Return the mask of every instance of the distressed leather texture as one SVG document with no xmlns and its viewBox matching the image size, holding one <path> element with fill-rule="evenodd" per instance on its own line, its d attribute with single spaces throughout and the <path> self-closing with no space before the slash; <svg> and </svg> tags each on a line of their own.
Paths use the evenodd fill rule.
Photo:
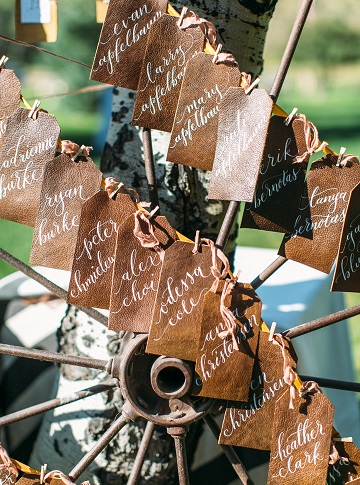
<svg viewBox="0 0 360 485">
<path fill-rule="evenodd" d="M 261 321 L 261 301 L 249 284 L 237 283 L 232 292 L 225 300 L 225 304 L 233 313 L 236 319 L 237 327 L 235 336 L 240 350 L 234 348 L 232 337 L 228 335 L 225 339 L 219 338 L 219 333 L 227 329 L 220 312 L 220 303 L 221 295 L 224 285 L 224 281 L 220 281 L 215 293 L 212 289 L 205 294 L 202 314 L 199 350 L 195 369 L 202 382 L 198 389 L 193 393 L 199 396 L 229 400 L 244 401 L 248 399 L 255 357 L 257 351 Z M 200 382 L 197 377 L 196 383 Z"/>
<path fill-rule="evenodd" d="M 108 6 L 107 12 L 100 36 L 90 75 L 90 79 L 133 90 L 137 89 L 141 68 L 146 46 L 146 42 L 150 27 L 160 16 L 166 12 L 167 4 L 166 0 L 145 0 L 140 2 L 136 0 L 111 0 Z"/>
<path fill-rule="evenodd" d="M 283 379 L 284 373 L 284 362 L 280 347 L 268 341 L 269 333 L 260 331 L 259 344 L 252 375 L 249 399 L 245 402 L 236 402 L 228 403 L 225 413 L 219 440 L 220 444 L 239 446 L 263 450 L 270 450 L 271 446 L 272 430 L 276 401 L 288 388 Z M 285 347 L 291 356 L 290 365 L 295 369 L 297 358 L 291 343 L 288 339 L 284 338 Z"/>
<path fill-rule="evenodd" d="M 6 131 L 7 119 L 18 107 L 19 109 L 20 101 L 21 84 L 19 80 L 15 74 L 13 70 L 2 68 L 0 71 L 0 151 L 2 146 L 3 141 Z"/>
<path fill-rule="evenodd" d="M 204 53 L 199 53 L 196 57 L 188 61 L 172 129 L 170 142 L 167 157 L 168 161 L 211 171 L 215 154 L 220 103 L 230 86 L 239 86 L 241 77 L 238 67 L 212 63 L 214 56 Z"/>
<path fill-rule="evenodd" d="M 106 191 L 99 191 L 84 203 L 81 213 L 80 222 L 71 275 L 68 294 L 68 303 L 105 309 L 109 309 L 112 277 L 112 273 L 114 265 L 117 234 L 122 223 L 132 214 L 136 211 L 136 207 L 129 195 L 117 193 L 116 200 L 110 199 Z"/>
<path fill-rule="evenodd" d="M 327 397 L 323 393 L 309 394 L 304 398 L 297 394 L 294 403 L 294 409 L 289 409 L 289 390 L 276 402 L 271 452 L 267 485 L 294 485 L 325 484 L 327 475 L 334 411 L 334 407 Z"/>
<path fill-rule="evenodd" d="M 337 255 L 343 225 L 351 191 L 360 181 L 360 164 L 351 162 L 345 167 L 336 167 L 337 157 L 333 155 L 327 155 L 319 160 L 313 163 L 308 175 L 298 212 L 291 234 L 285 235 L 279 250 L 280 255 L 314 268 L 325 273 L 329 273 Z"/>
<path fill-rule="evenodd" d="M 244 88 L 229 88 L 221 103 L 218 130 L 217 144 L 209 191 L 209 199 L 215 199 L 252 202 L 264 149 L 273 105 L 273 101 L 263 89 L 253 89 L 250 94 L 245 94 Z"/>
<path fill-rule="evenodd" d="M 145 333 L 149 331 L 159 282 L 163 259 L 163 253 L 151 248 L 145 248 L 133 234 L 134 226 L 134 218 L 130 216 L 120 229 L 117 240 L 115 263 L 115 269 L 113 274 L 109 321 L 109 328 L 116 331 L 128 331 Z M 166 251 L 177 238 L 176 232 L 170 225 L 164 216 L 153 217 L 154 233 L 160 242 L 160 247 Z M 139 224 L 144 225 L 143 220 Z M 147 231 L 146 226 L 142 230 Z"/>
<path fill-rule="evenodd" d="M 46 163 L 34 233 L 29 263 L 38 265 L 70 271 L 72 267 L 80 219 L 81 209 L 86 200 L 93 195 L 100 189 L 102 174 L 89 157 L 78 157 L 77 161 L 73 162 L 70 155 L 62 154 Z"/>
<path fill-rule="evenodd" d="M 151 26 L 148 36 L 146 50 L 140 76 L 132 120 L 132 124 L 162 131 L 171 132 L 183 78 L 187 61 L 197 53 L 202 52 L 204 41 L 204 35 L 200 27 L 190 27 L 182 31 L 177 25 L 178 18 L 165 14 Z"/>
<path fill-rule="evenodd" d="M 285 233 L 291 232 L 293 228 L 305 182 L 305 177 L 308 160 L 301 163 L 294 162 L 295 157 L 304 153 L 306 149 L 304 129 L 304 124 L 302 120 L 297 120 L 297 124 L 303 126 L 298 126 L 296 137 L 292 125 L 285 125 L 283 117 L 273 116 L 270 120 L 269 128 L 253 201 L 246 204 L 242 220 L 241 227 Z"/>
<path fill-rule="evenodd" d="M 54 157 L 60 130 L 59 126 L 54 116 L 40 111 L 36 120 L 28 117 L 29 110 L 19 107 L 8 119 L 8 124 L 0 156 L 0 217 L 34 227 L 39 203 L 45 163 Z"/>
<path fill-rule="evenodd" d="M 329 465 L 327 479 L 327 483 L 331 485 L 341 485 L 350 483 L 352 485 L 356 485 L 360 480 L 359 475 L 360 477 L 360 450 L 353 443 L 347 442 L 336 442 L 336 448 L 340 456 L 348 459 L 349 463 L 342 460 L 338 461 L 335 465 Z"/>
<path fill-rule="evenodd" d="M 192 253 L 195 244 L 180 241 L 176 241 L 170 248 L 166 250 L 151 325 L 146 352 L 158 355 L 168 355 L 195 362 L 197 357 L 201 327 L 201 319 L 204 294 L 210 289 L 214 279 L 210 269 L 212 265 L 212 257 L 210 247 L 202 245 L 196 255 Z"/>
<path fill-rule="evenodd" d="M 341 239 L 338 251 L 336 266 L 332 283 L 331 291 L 355 292 L 360 293 L 360 272 L 359 268 L 360 264 L 360 220 L 359 216 L 360 198 L 360 183 L 352 191 L 341 236 Z"/>
</svg>

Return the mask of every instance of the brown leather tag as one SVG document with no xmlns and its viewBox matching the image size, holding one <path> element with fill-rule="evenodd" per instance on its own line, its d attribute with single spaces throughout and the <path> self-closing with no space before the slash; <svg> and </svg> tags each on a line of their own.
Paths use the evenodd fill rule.
<svg viewBox="0 0 360 485">
<path fill-rule="evenodd" d="M 242 221 L 241 227 L 251 228 L 286 233 L 291 232 L 293 228 L 304 186 L 307 162 L 299 163 L 293 163 L 296 156 L 303 153 L 306 149 L 304 131 L 302 131 L 302 139 L 295 137 L 292 125 L 285 125 L 283 117 L 273 116 L 270 120 L 268 135 L 266 141 L 264 153 L 260 168 L 253 201 L 246 204 Z"/>
<path fill-rule="evenodd" d="M 8 119 L 8 124 L 0 156 L 0 217 L 34 227 L 39 203 L 45 163 L 53 158 L 56 150 L 60 128 L 54 116 L 40 111 L 36 120 L 28 117 L 29 111 L 23 108 L 18 108 Z"/>
<path fill-rule="evenodd" d="M 353 190 L 351 194 L 349 205 L 347 210 L 339 247 L 336 266 L 332 284 L 331 291 L 360 292 L 360 216 L 359 212 L 360 192 L 360 183 Z"/>
<path fill-rule="evenodd" d="M 13 485 L 16 483 L 19 473 L 15 465 L 11 460 L 6 449 L 5 449 L 0 442 L 0 480 L 1 484 L 8 485 Z"/>
<path fill-rule="evenodd" d="M 190 27 L 183 31 L 177 26 L 178 19 L 169 15 L 165 14 L 151 26 L 148 36 L 145 54 L 140 76 L 132 120 L 132 124 L 164 131 L 171 132 L 183 78 L 187 61 L 197 53 L 202 52 L 204 41 L 204 35 L 200 27 Z"/>
<path fill-rule="evenodd" d="M 278 254 L 329 274 L 336 257 L 340 241 L 341 233 L 352 189 L 360 182 L 360 164 L 349 162 L 347 166 L 341 167 L 336 167 L 337 157 L 328 155 L 313 163 L 309 172 L 296 219 L 291 234 L 285 235 Z"/>
<path fill-rule="evenodd" d="M 226 410 L 219 439 L 219 443 L 227 445 L 234 445 L 263 450 L 270 450 L 271 446 L 272 428 L 276 400 L 288 389 L 288 385 L 284 382 L 284 362 L 280 347 L 268 341 L 269 333 L 260 331 L 258 350 L 250 384 L 250 392 L 248 402 L 230 403 Z M 290 341 L 284 338 L 285 347 L 291 358 L 291 366 L 295 369 L 297 357 Z"/>
<path fill-rule="evenodd" d="M 218 117 L 221 101 L 230 86 L 239 86 L 241 76 L 238 67 L 221 64 L 215 64 L 212 60 L 214 56 L 204 53 L 200 53 L 194 58 L 189 60 L 186 66 L 186 70 L 182 85 L 176 113 L 173 125 L 167 157 L 168 161 L 174 162 L 206 170 L 211 170 L 215 154 Z"/>
<path fill-rule="evenodd" d="M 81 213 L 80 222 L 71 275 L 68 294 L 68 303 L 107 309 L 110 303 L 110 293 L 112 277 L 112 272 L 114 264 L 117 233 L 121 224 L 136 210 L 135 204 L 127 194 L 117 194 L 116 199 L 112 200 L 105 191 L 99 191 L 84 203 Z"/>
<path fill-rule="evenodd" d="M 69 155 L 63 154 L 46 163 L 38 211 L 36 221 L 30 259 L 30 263 L 65 270 L 71 270 L 73 261 L 80 219 L 81 209 L 86 200 L 99 190 L 102 178 L 102 174 L 90 158 L 80 157 L 74 163 Z"/>
<path fill-rule="evenodd" d="M 245 90 L 241 88 L 229 88 L 221 103 L 218 130 L 217 144 L 209 191 L 209 199 L 216 199 L 252 202 L 264 149 L 273 102 L 264 89 L 253 89 L 250 94 L 245 94 Z"/>
<path fill-rule="evenodd" d="M 327 397 L 320 392 L 313 395 L 308 395 L 304 398 L 297 395 L 294 401 L 294 409 L 289 409 L 289 390 L 278 399 L 275 409 L 275 420 L 273 426 L 272 444 L 267 485 L 274 485 L 284 484 L 293 485 L 326 484 L 334 411 L 334 407 Z"/>
<path fill-rule="evenodd" d="M 109 328 L 116 331 L 122 330 L 145 333 L 149 331 L 161 270 L 164 254 L 163 250 L 169 248 L 177 238 L 176 232 L 170 225 L 165 217 L 159 215 L 151 220 L 154 227 L 154 234 L 160 242 L 159 249 L 143 247 L 140 242 L 134 235 L 134 217 L 129 217 L 119 230 L 117 241 L 115 260 L 115 270 L 113 274 L 109 321 Z"/>
<path fill-rule="evenodd" d="M 13 70 L 2 68 L 0 71 L 0 152 L 2 145 L 4 136 L 6 131 L 7 121 L 10 115 L 18 108 L 20 104 L 20 100 L 21 84 L 19 80 L 15 74 Z"/>
<path fill-rule="evenodd" d="M 353 443 L 343 442 L 336 442 L 335 446 L 340 456 L 340 460 L 333 465 L 329 465 L 326 485 L 342 485 L 348 482 L 352 485 L 360 482 L 360 451 Z"/>
<path fill-rule="evenodd" d="M 146 41 L 151 25 L 166 12 L 167 4 L 166 0 L 145 0 L 140 2 L 136 0 L 111 0 L 108 7 L 104 24 L 102 29 L 92 67 L 90 78 L 94 80 L 129 89 L 137 90 L 141 67 L 146 46 Z"/>
<path fill-rule="evenodd" d="M 15 483 L 18 485 L 39 485 L 40 483 L 40 477 L 39 475 L 31 474 L 23 474 L 21 478 Z"/>
<path fill-rule="evenodd" d="M 345 485 L 359 485 L 360 483 L 360 478 L 357 479 L 353 480 L 352 480 L 348 482 L 347 481 Z"/>
<path fill-rule="evenodd" d="M 210 269 L 212 265 L 212 256 L 210 247 L 201 244 L 198 253 L 192 254 L 194 244 L 180 241 L 176 241 L 165 253 L 150 331 L 147 345 L 146 352 L 158 355 L 164 355 L 181 358 L 195 362 L 198 354 L 203 298 L 205 294 L 210 288 L 214 280 Z"/>
<path fill-rule="evenodd" d="M 205 294 L 204 299 L 199 350 L 196 365 L 197 378 L 195 394 L 201 396 L 228 400 L 243 401 L 248 399 L 249 389 L 259 337 L 259 332 L 261 321 L 261 302 L 250 284 L 237 283 L 231 293 L 225 300 L 225 304 L 231 311 L 235 317 L 237 326 L 234 336 L 239 348 L 235 349 L 232 335 L 222 337 L 218 334 L 226 331 L 227 327 L 220 311 L 220 301 L 225 282 L 220 280 L 216 291 L 212 289 Z"/>
</svg>

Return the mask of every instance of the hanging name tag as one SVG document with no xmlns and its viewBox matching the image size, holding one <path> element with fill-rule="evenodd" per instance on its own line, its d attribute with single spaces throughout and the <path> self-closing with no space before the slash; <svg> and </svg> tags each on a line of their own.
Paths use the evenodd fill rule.
<svg viewBox="0 0 360 485">
<path fill-rule="evenodd" d="M 19 478 L 19 480 L 15 483 L 18 485 L 40 485 L 40 476 L 35 474 L 25 473 Z"/>
<path fill-rule="evenodd" d="M 209 246 L 202 245 L 197 253 L 193 254 L 194 244 L 180 241 L 176 241 L 165 253 L 155 305 L 146 351 L 156 355 L 166 355 L 192 361 L 196 361 L 198 353 L 201 324 L 203 297 L 213 284 L 214 277 L 211 271 L 212 261 L 212 252 Z"/>
<path fill-rule="evenodd" d="M 39 111 L 36 119 L 28 118 L 29 111 L 19 107 L 9 118 L 7 128 L 0 155 L 0 217 L 34 227 L 39 203 L 45 163 L 53 158 L 56 150 L 60 128 L 54 116 Z"/>
<path fill-rule="evenodd" d="M 162 131 L 171 132 L 177 106 L 178 99 L 187 61 L 196 54 L 202 51 L 204 43 L 204 35 L 200 27 L 192 27 L 182 30 L 177 26 L 178 19 L 166 14 L 151 26 L 148 37 L 146 50 L 140 76 L 132 120 L 132 124 Z"/>
<path fill-rule="evenodd" d="M 331 291 L 355 292 L 360 293 L 360 215 L 359 211 L 360 203 L 360 185 L 358 185 L 352 191 L 348 208 L 345 219 L 338 253 L 336 267 L 332 284 Z"/>
<path fill-rule="evenodd" d="M 209 199 L 216 199 L 252 202 L 261 162 L 263 158 L 263 153 L 273 105 L 273 101 L 263 89 L 253 89 L 250 94 L 245 94 L 245 90 L 241 88 L 229 88 L 221 103 L 218 125 L 218 133 L 216 150 L 209 190 Z"/>
<path fill-rule="evenodd" d="M 77 161 L 72 161 L 70 155 L 62 154 L 45 164 L 44 176 L 30 257 L 30 263 L 65 270 L 71 270 L 73 261 L 80 219 L 81 208 L 86 201 L 100 189 L 102 174 L 89 157 L 78 157 Z"/>
<path fill-rule="evenodd" d="M 204 299 L 199 350 L 196 365 L 196 371 L 199 377 L 196 382 L 197 388 L 193 394 L 201 396 L 228 400 L 243 401 L 248 399 L 249 389 L 258 343 L 261 320 L 261 302 L 251 285 L 226 280 L 218 282 L 217 288 L 212 289 L 205 294 Z M 229 329 L 229 318 L 235 327 Z M 225 305 L 225 309 L 221 305 Z"/>
<path fill-rule="evenodd" d="M 56 42 L 57 40 L 58 21 L 57 16 L 57 0 L 15 0 L 15 31 L 16 39 L 25 42 Z"/>
<path fill-rule="evenodd" d="M 337 157 L 333 155 L 328 155 L 313 163 L 307 177 L 306 184 L 292 232 L 288 235 L 285 235 L 279 250 L 279 254 L 293 260 L 314 268 L 325 273 L 329 273 L 337 255 L 343 225 L 352 189 L 360 182 L 360 164 L 350 161 L 344 166 L 336 166 Z"/>
<path fill-rule="evenodd" d="M 200 53 L 194 58 L 189 60 L 186 66 L 186 70 L 182 85 L 176 113 L 173 125 L 167 157 L 168 161 L 174 162 L 206 170 L 211 170 L 215 154 L 216 144 L 216 137 L 220 104 L 226 92 L 230 86 L 239 86 L 241 75 L 237 66 L 231 66 L 224 64 L 216 64 L 212 61 L 214 56 L 204 53 Z"/>
<path fill-rule="evenodd" d="M 268 135 L 266 141 L 264 153 L 260 168 L 253 201 L 246 204 L 242 220 L 241 227 L 287 233 L 292 231 L 297 214 L 301 196 L 304 188 L 306 169 L 309 156 L 301 163 L 296 163 L 296 157 L 306 149 L 304 131 L 302 131 L 302 140 L 295 136 L 292 124 L 286 125 L 284 117 L 273 116 L 270 120 Z M 294 123 L 300 123 L 297 119 Z"/>
<path fill-rule="evenodd" d="M 0 478 L 1 482 L 5 485 L 15 485 L 19 474 L 17 469 L 14 464 L 11 460 L 9 456 L 7 450 L 0 444 Z"/>
<path fill-rule="evenodd" d="M 327 475 L 334 411 L 334 407 L 327 397 L 321 393 L 311 394 L 306 395 L 305 398 L 297 396 L 294 401 L 294 409 L 289 409 L 289 390 L 279 398 L 276 404 L 272 438 L 272 443 L 268 478 L 267 485 L 273 485 L 286 484 L 290 485 L 325 484 Z"/>
<path fill-rule="evenodd" d="M 115 200 L 110 199 L 106 191 L 100 191 L 84 203 L 81 213 L 80 223 L 72 268 L 68 294 L 68 303 L 107 309 L 109 308 L 112 273 L 114 264 L 117 233 L 121 224 L 136 210 L 135 204 L 127 194 L 117 194 Z"/>
<path fill-rule="evenodd" d="M 340 458 L 335 464 L 329 465 L 326 485 L 341 485 L 349 483 L 354 485 L 360 481 L 360 451 L 353 443 L 347 442 L 334 442 L 335 446 Z"/>
<path fill-rule="evenodd" d="M 253 372 L 251 377 L 249 398 L 246 402 L 230 403 L 226 409 L 218 443 L 270 451 L 271 446 L 272 430 L 276 401 L 289 387 L 284 381 L 284 362 L 281 350 L 278 346 L 269 341 L 269 332 L 260 332 L 258 352 L 255 360 Z M 290 341 L 284 338 L 285 350 L 290 357 L 290 364 L 294 370 L 297 358 Z"/>
<path fill-rule="evenodd" d="M 108 7 L 104 24 L 102 29 L 92 67 L 90 79 L 129 89 L 137 90 L 138 83 L 146 45 L 146 40 L 151 26 L 166 12 L 167 0 L 146 0 L 142 1 L 134 0 L 111 0 Z"/>
<path fill-rule="evenodd" d="M 2 145 L 3 141 L 6 131 L 7 122 L 10 115 L 15 112 L 18 107 L 19 109 L 20 101 L 21 83 L 15 74 L 13 70 L 2 68 L 0 70 L 0 152 Z"/>
<path fill-rule="evenodd" d="M 152 226 L 154 235 L 158 243 L 153 248 L 142 245 L 141 240 L 134 235 L 134 216 L 130 216 L 120 228 L 118 234 L 115 261 L 115 269 L 113 274 L 109 322 L 109 328 L 116 331 L 122 330 L 145 333 L 149 331 L 161 270 L 165 250 L 171 246 L 177 238 L 176 231 L 171 227 L 166 218 L 162 216 L 154 217 L 149 222 Z M 147 234 L 146 221 L 140 219 L 139 224 L 143 234 Z"/>
</svg>

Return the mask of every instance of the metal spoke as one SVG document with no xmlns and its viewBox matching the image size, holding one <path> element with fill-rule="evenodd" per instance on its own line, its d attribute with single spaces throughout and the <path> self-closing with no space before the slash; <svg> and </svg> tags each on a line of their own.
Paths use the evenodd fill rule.
<svg viewBox="0 0 360 485">
<path fill-rule="evenodd" d="M 155 167 L 153 153 L 151 137 L 151 130 L 144 127 L 142 135 L 144 160 L 146 176 L 147 181 L 150 204 L 151 204 L 150 208 L 152 211 L 155 207 L 160 205 L 159 200 L 156 177 Z"/>
<path fill-rule="evenodd" d="M 232 446 L 225 445 L 219 444 L 230 463 L 241 481 L 242 485 L 255 485 L 248 473 L 237 454 Z M 214 436 L 217 441 L 220 434 L 220 429 L 217 423 L 212 415 L 208 414 L 203 418 Z"/>
<path fill-rule="evenodd" d="M 55 284 L 51 281 L 42 275 L 37 272 L 32 268 L 19 260 L 1 248 L 0 249 L 0 258 L 29 277 L 36 281 L 46 288 L 51 292 L 63 300 L 67 301 L 67 297 L 68 293 L 62 288 Z M 75 305 L 77 308 L 85 313 L 89 316 L 105 326 L 108 326 L 108 318 L 96 310 L 92 308 Z"/>
<path fill-rule="evenodd" d="M 321 378 L 317 377 L 300 375 L 300 378 L 304 381 L 313 381 L 318 383 L 322 387 L 340 390 L 356 392 L 360 392 L 360 383 L 354 382 L 344 381 L 325 378 Z"/>
<path fill-rule="evenodd" d="M 187 462 L 185 440 L 186 428 L 180 427 L 175 427 L 173 428 L 168 428 L 167 431 L 174 439 L 176 455 L 178 472 L 179 481 L 179 485 L 190 485 L 189 479 L 189 475 Z"/>
<path fill-rule="evenodd" d="M 76 392 L 71 395 L 64 397 L 52 399 L 36 405 L 28 407 L 19 411 L 8 414 L 6 416 L 0 417 L 0 427 L 5 426 L 24 419 L 31 417 L 67 404 L 95 395 L 99 393 L 108 391 L 116 386 L 116 384 L 104 383 L 105 384 L 96 385 Z"/>
<path fill-rule="evenodd" d="M 347 319 L 360 314 L 360 305 L 358 305 L 350 308 L 339 311 L 303 324 L 297 326 L 282 332 L 283 335 L 288 337 L 292 339 L 300 336 L 339 322 L 343 320 Z"/>
<path fill-rule="evenodd" d="M 288 260 L 287 258 L 280 256 L 272 263 L 261 273 L 251 282 L 251 284 L 255 290 L 258 288 Z"/>
<path fill-rule="evenodd" d="M 97 442 L 91 449 L 72 470 L 68 475 L 74 483 L 96 458 L 118 433 L 121 429 L 130 419 L 126 414 L 122 413 L 118 419 L 114 421 L 114 422 Z"/>
<path fill-rule="evenodd" d="M 144 463 L 146 453 L 148 449 L 154 432 L 155 426 L 152 422 L 148 421 L 146 426 L 144 432 L 141 442 L 136 455 L 131 473 L 127 482 L 127 485 L 135 485 L 138 481 L 143 463 Z"/>
<path fill-rule="evenodd" d="M 46 350 L 30 349 L 19 346 L 15 346 L 6 344 L 0 344 L 0 354 L 3 354 L 32 359 L 43 361 L 47 361 L 56 363 L 73 365 L 95 369 L 103 370 L 107 371 L 109 361 L 76 356 L 47 351 Z"/>
</svg>

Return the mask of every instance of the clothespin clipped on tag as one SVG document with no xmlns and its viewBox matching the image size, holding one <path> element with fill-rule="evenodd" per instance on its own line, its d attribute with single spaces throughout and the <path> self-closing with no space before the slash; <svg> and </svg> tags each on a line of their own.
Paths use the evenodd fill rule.
<svg viewBox="0 0 360 485">
<path fill-rule="evenodd" d="M 341 166 L 341 163 L 344 155 L 346 151 L 346 148 L 345 147 L 341 147 L 340 150 L 336 164 L 337 167 Z"/>
<path fill-rule="evenodd" d="M 213 63 L 216 63 L 217 58 L 219 53 L 221 52 L 222 48 L 222 44 L 218 44 L 218 45 L 212 60 Z"/>
<path fill-rule="evenodd" d="M 298 108 L 296 107 L 294 107 L 290 114 L 285 118 L 284 123 L 287 126 L 289 126 L 296 114 L 298 110 Z"/>
<path fill-rule="evenodd" d="M 7 56 L 3 55 L 0 59 L 0 70 L 5 67 L 6 62 L 10 59 Z"/>
<path fill-rule="evenodd" d="M 192 252 L 193 254 L 197 254 L 199 249 L 200 241 L 200 232 L 201 231 L 197 230 L 195 236 L 194 248 L 193 248 Z"/>
<path fill-rule="evenodd" d="M 39 100 L 36 99 L 28 115 L 28 117 L 33 119 L 34 121 L 37 117 L 38 111 L 40 104 L 41 104 Z"/>
<path fill-rule="evenodd" d="M 271 342 L 273 341 L 274 335 L 276 328 L 277 324 L 276 322 L 272 322 L 271 328 L 270 329 L 268 341 Z"/>
<path fill-rule="evenodd" d="M 41 466 L 40 475 L 40 485 L 43 485 L 44 483 L 44 479 L 46 474 L 47 468 L 47 464 L 45 464 Z"/>
<path fill-rule="evenodd" d="M 151 220 L 154 216 L 160 209 L 160 208 L 158 205 L 149 213 L 148 220 Z"/>
<path fill-rule="evenodd" d="M 74 163 L 78 157 L 82 156 L 84 151 L 86 147 L 85 145 L 81 145 L 79 149 L 71 159 Z"/>
<path fill-rule="evenodd" d="M 260 80 L 260 78 L 256 78 L 250 86 L 246 89 L 245 90 L 245 94 L 250 94 L 253 89 L 259 84 Z"/>
<path fill-rule="evenodd" d="M 334 437 L 332 440 L 335 442 L 340 442 L 353 443 L 353 438 L 351 437 Z"/>
<path fill-rule="evenodd" d="M 182 24 L 184 17 L 186 14 L 188 10 L 188 7 L 184 6 L 181 12 L 180 17 L 177 23 L 178 26 L 180 27 Z"/>
</svg>

